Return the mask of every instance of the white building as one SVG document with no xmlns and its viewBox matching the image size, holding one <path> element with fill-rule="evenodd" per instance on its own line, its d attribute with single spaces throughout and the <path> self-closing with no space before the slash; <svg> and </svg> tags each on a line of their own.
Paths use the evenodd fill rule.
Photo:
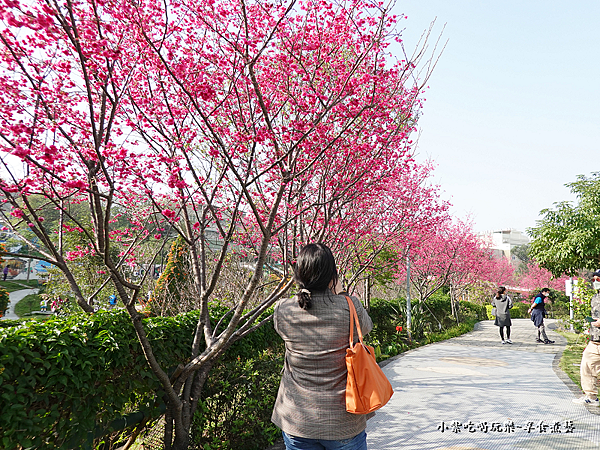
<svg viewBox="0 0 600 450">
<path fill-rule="evenodd" d="M 516 256 L 511 254 L 512 249 L 517 246 L 528 244 L 531 240 L 523 233 L 514 229 L 504 229 L 502 230 L 497 230 L 486 232 L 481 235 L 484 239 L 489 240 L 495 256 L 507 258 L 513 264 L 518 265 L 519 262 Z"/>
</svg>

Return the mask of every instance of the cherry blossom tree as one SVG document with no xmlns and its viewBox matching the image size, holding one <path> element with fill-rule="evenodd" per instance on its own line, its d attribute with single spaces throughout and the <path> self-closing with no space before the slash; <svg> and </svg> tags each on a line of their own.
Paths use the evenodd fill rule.
<svg viewBox="0 0 600 450">
<path fill-rule="evenodd" d="M 449 217 L 444 222 L 436 228 L 421 234 L 413 236 L 409 251 L 409 256 L 411 265 L 410 272 L 410 278 L 413 286 L 417 292 L 420 302 L 424 302 L 433 294 L 444 286 L 448 286 L 453 280 L 456 285 L 476 270 L 481 261 L 480 257 L 486 257 L 482 251 L 482 243 L 472 231 L 468 225 L 459 221 L 453 222 Z"/>
<path fill-rule="evenodd" d="M 554 277 L 550 271 L 540 266 L 533 260 L 527 264 L 526 268 L 520 276 L 517 281 L 519 288 L 527 292 L 538 290 L 546 287 L 561 291 L 565 291 L 565 280 L 569 278 L 565 276 L 559 277 Z"/>
<path fill-rule="evenodd" d="M 367 250 L 374 234 L 384 236 L 416 231 L 420 218 L 443 208 L 422 181 L 428 169 L 412 160 L 410 139 L 421 105 L 420 96 L 428 75 L 424 51 L 409 60 L 396 60 L 390 53 L 390 43 L 401 40 L 388 4 L 359 0 L 345 2 L 228 0 L 140 1 L 91 0 L 58 2 L 5 0 L 0 5 L 0 93 L 0 147 L 4 169 L 0 187 L 10 208 L 4 223 L 64 274 L 78 305 L 88 313 L 103 287 L 110 283 L 129 314 L 148 363 L 167 396 L 164 448 L 187 449 L 189 431 L 204 382 L 214 364 L 231 344 L 265 323 L 264 313 L 292 286 L 289 266 L 303 243 L 323 239 L 341 251 L 343 264 L 367 267 L 379 250 Z M 169 376 L 154 354 L 136 305 L 143 293 L 143 280 L 133 280 L 130 272 L 138 265 L 151 266 L 174 234 L 188 250 L 190 274 L 200 314 L 188 361 Z M 244 287 L 236 293 L 229 312 L 214 325 L 209 305 L 225 267 L 234 259 L 252 261 Z M 72 270 L 78 259 L 92 255 L 102 262 L 104 279 L 95 292 L 84 293 Z M 267 259 L 278 258 L 283 270 L 277 281 L 269 286 L 263 276 Z M 73 249 L 65 245 L 69 233 L 85 243 Z M 353 236 L 351 245 L 341 248 Z"/>
<path fill-rule="evenodd" d="M 507 260 L 494 258 L 489 242 L 482 240 L 474 231 L 468 221 L 453 220 L 447 216 L 434 228 L 424 233 L 413 235 L 407 248 L 410 261 L 410 276 L 411 286 L 417 293 L 420 303 L 425 303 L 428 298 L 444 286 L 450 290 L 452 313 L 458 320 L 458 301 L 473 292 L 479 292 L 483 286 L 486 291 L 500 284 L 507 284 L 512 280 L 513 268 Z M 398 280 L 404 280 L 406 276 L 406 267 L 404 261 L 398 268 Z"/>
<path fill-rule="evenodd" d="M 488 264 L 484 267 L 482 279 L 490 283 L 494 287 L 503 286 L 507 286 L 515 283 L 515 269 L 507 257 L 501 257 L 499 258 L 495 257 L 490 260 Z"/>
<path fill-rule="evenodd" d="M 453 292 L 456 298 L 460 297 L 479 302 L 484 302 L 488 301 L 499 286 L 509 287 L 514 285 L 515 269 L 507 258 L 503 257 L 498 258 L 493 253 L 488 243 L 484 242 L 481 249 L 482 253 L 478 259 L 478 263 L 472 272 L 462 280 L 462 283 L 453 285 Z"/>
<path fill-rule="evenodd" d="M 359 198 L 348 207 L 339 226 L 327 229 L 324 238 L 335 249 L 339 265 L 346 280 L 346 285 L 351 287 L 376 273 L 388 270 L 396 270 L 400 260 L 404 258 L 402 251 L 389 251 L 393 249 L 403 249 L 409 244 L 412 236 L 423 230 L 435 228 L 447 220 L 448 203 L 439 199 L 438 187 L 427 182 L 432 169 L 430 165 L 416 167 L 409 178 L 382 184 L 379 198 Z M 387 251 L 387 257 L 383 260 L 377 256 L 383 251 Z"/>
</svg>

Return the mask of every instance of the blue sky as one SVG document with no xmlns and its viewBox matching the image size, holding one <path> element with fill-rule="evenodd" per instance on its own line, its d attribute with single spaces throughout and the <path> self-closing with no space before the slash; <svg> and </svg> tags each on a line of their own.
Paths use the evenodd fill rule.
<svg viewBox="0 0 600 450">
<path fill-rule="evenodd" d="M 461 217 L 471 216 L 477 231 L 505 228 L 515 228 L 522 231 L 535 225 L 541 209 L 552 207 L 554 202 L 574 199 L 564 184 L 575 180 L 578 174 L 589 174 L 600 169 L 600 2 L 596 0 L 579 2 L 510 0 L 491 2 L 460 0 L 398 0 L 394 12 L 407 14 L 408 19 L 401 21 L 405 46 L 409 52 L 432 20 L 436 20 L 430 48 L 445 25 L 442 40 L 448 43 L 429 81 L 423 113 L 419 123 L 420 133 L 416 159 L 433 159 L 437 164 L 434 180 L 454 206 L 451 212 Z"/>
</svg>

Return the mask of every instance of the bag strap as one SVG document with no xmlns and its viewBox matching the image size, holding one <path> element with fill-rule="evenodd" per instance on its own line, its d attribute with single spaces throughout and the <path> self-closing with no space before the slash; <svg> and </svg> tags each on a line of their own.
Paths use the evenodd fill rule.
<svg viewBox="0 0 600 450">
<path fill-rule="evenodd" d="M 352 301 L 349 296 L 345 296 L 349 306 L 350 312 L 350 322 L 349 343 L 351 348 L 353 346 L 354 322 L 356 325 L 360 342 L 363 343 L 363 337 L 360 325 L 355 307 Z"/>
</svg>

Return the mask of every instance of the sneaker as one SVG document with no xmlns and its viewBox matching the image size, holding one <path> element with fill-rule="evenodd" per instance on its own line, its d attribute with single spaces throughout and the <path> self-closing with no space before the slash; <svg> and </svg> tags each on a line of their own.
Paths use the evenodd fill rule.
<svg viewBox="0 0 600 450">
<path fill-rule="evenodd" d="M 599 402 L 598 398 L 592 399 L 586 396 L 582 396 L 582 397 L 576 399 L 572 399 L 573 403 L 586 405 L 599 406 L 600 402 Z"/>
<path fill-rule="evenodd" d="M 513 343 L 511 339 L 507 339 L 505 342 L 508 344 L 512 344 Z"/>
<path fill-rule="evenodd" d="M 542 339 L 538 338 L 536 339 L 536 343 L 543 343 L 544 341 Z"/>
<path fill-rule="evenodd" d="M 503 343 L 501 344 L 505 344 L 508 342 L 504 340 L 500 341 Z"/>
<path fill-rule="evenodd" d="M 555 343 L 555 341 L 547 339 L 547 340 L 544 341 L 544 344 L 551 344 Z"/>
</svg>

